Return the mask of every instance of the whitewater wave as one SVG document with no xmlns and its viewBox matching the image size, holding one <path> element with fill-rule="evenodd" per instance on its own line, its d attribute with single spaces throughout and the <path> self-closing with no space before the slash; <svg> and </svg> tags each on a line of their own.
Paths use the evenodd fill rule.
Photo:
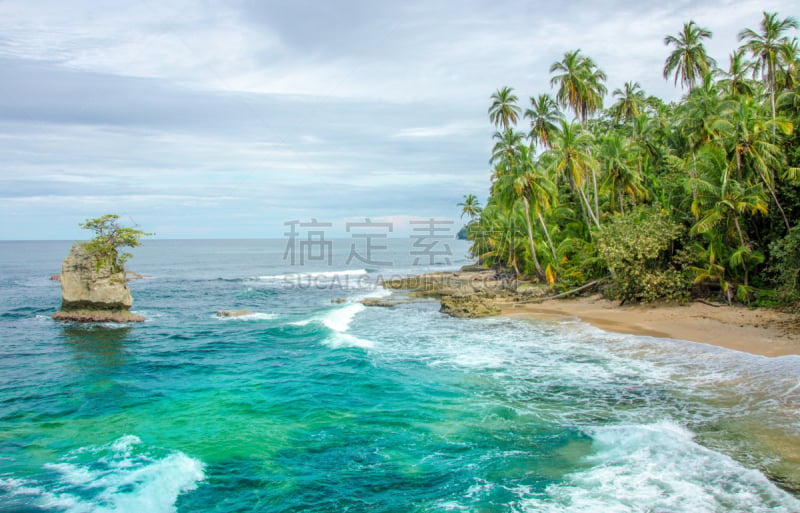
<svg viewBox="0 0 800 513">
<path fill-rule="evenodd" d="M 326 327 L 332 332 L 322 343 L 327 346 L 335 349 L 347 347 L 355 347 L 367 349 L 375 346 L 375 342 L 358 337 L 348 333 L 351 324 L 357 315 L 367 309 L 362 303 L 351 303 L 344 306 L 330 310 L 319 316 L 289 323 L 290 325 L 299 326 L 305 326 L 312 323 L 318 323 Z"/>
<path fill-rule="evenodd" d="M 259 276 L 257 279 L 267 281 L 275 281 L 287 279 L 306 278 L 329 278 L 349 276 L 362 276 L 368 274 L 367 269 L 357 269 L 355 270 L 331 271 L 325 271 L 301 273 L 295 273 L 271 275 Z"/>
<path fill-rule="evenodd" d="M 357 314 L 365 310 L 366 307 L 360 303 L 354 303 L 337 309 L 331 310 L 321 318 L 321 322 L 330 329 L 339 332 L 344 332 L 348 331 L 353 320 Z"/>
<path fill-rule="evenodd" d="M 335 334 L 327 338 L 323 342 L 323 344 L 331 348 L 336 349 L 349 347 L 353 347 L 365 349 L 372 349 L 376 344 L 372 341 L 358 337 L 345 333 L 335 333 Z"/>
<path fill-rule="evenodd" d="M 696 443 L 691 432 L 668 420 L 652 424 L 639 424 L 599 427 L 591 431 L 595 453 L 584 461 L 592 466 L 586 470 L 567 475 L 566 483 L 548 486 L 546 495 L 522 500 L 520 505 L 524 511 L 554 513 L 597 511 L 621 512 L 638 511 L 688 511 L 699 513 L 723 511 L 774 512 L 800 512 L 800 501 L 776 486 L 757 470 L 745 468 L 730 457 L 703 447 Z"/>
<path fill-rule="evenodd" d="M 278 317 L 277 314 L 258 312 L 254 312 L 247 314 L 227 317 L 225 316 L 215 315 L 210 316 L 213 318 L 222 321 L 257 321 L 272 320 Z"/>
<path fill-rule="evenodd" d="M 175 511 L 175 503 L 179 495 L 196 489 L 198 483 L 205 478 L 203 462 L 177 451 L 169 452 L 145 449 L 137 436 L 127 435 L 109 444 L 82 448 L 70 453 L 58 462 L 44 465 L 44 472 L 39 479 L 0 478 L 0 487 L 6 494 L 4 501 L 13 506 L 23 507 L 32 505 L 47 509 L 56 509 L 69 513 L 138 513 L 142 512 L 171 513 Z"/>
<path fill-rule="evenodd" d="M 254 283 L 265 284 L 269 286 L 280 286 L 286 289 L 327 289 L 331 288 L 344 289 L 373 289 L 379 279 L 379 275 L 373 275 L 366 269 L 356 269 L 355 270 L 327 271 L 266 275 L 257 277 Z"/>
</svg>

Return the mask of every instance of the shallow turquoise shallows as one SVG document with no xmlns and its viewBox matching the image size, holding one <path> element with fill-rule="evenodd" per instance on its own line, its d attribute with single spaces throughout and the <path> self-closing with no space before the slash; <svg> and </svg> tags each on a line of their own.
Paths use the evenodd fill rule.
<svg viewBox="0 0 800 513">
<path fill-rule="evenodd" d="M 386 295 L 375 280 L 430 269 L 414 265 L 412 240 L 390 240 L 377 265 L 350 258 L 350 241 L 334 241 L 332 262 L 314 260 L 301 266 L 284 259 L 286 241 L 149 241 L 136 250 L 128 268 L 150 277 L 131 282 L 135 311 L 148 318 L 144 324 L 119 326 L 58 323 L 49 318 L 59 305 L 61 288 L 48 276 L 58 272 L 70 242 L 0 242 L 0 512 L 446 512 L 800 512 L 797 459 L 800 357 L 763 358 L 694 343 L 605 333 L 574 320 L 453 319 L 438 313 L 438 303 L 422 300 L 390 308 L 364 307 L 357 299 Z M 467 262 L 465 243 L 451 241 L 449 262 L 433 268 L 453 269 Z M 249 310 L 252 314 L 234 318 L 218 318 L 217 310 Z"/>
</svg>

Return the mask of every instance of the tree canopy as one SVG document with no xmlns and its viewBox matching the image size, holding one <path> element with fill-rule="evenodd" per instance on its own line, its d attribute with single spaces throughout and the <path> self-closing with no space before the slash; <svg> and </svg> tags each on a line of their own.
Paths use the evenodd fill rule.
<svg viewBox="0 0 800 513">
<path fill-rule="evenodd" d="M 120 248 L 140 246 L 142 237 L 154 235 L 137 228 L 122 226 L 119 222 L 119 214 L 107 214 L 97 218 L 90 218 L 78 225 L 82 228 L 94 232 L 93 239 L 83 244 L 88 251 L 98 256 L 98 261 L 105 261 L 109 263 L 114 271 L 124 271 L 124 262 L 131 257 L 131 253 L 119 253 Z"/>
<path fill-rule="evenodd" d="M 669 50 L 663 70 L 664 78 L 687 90 L 680 101 L 668 103 L 646 94 L 638 82 L 629 81 L 614 89 L 610 108 L 603 110 L 607 77 L 597 64 L 579 50 L 569 51 L 550 67 L 552 92 L 530 95 L 530 106 L 522 115 L 527 127 L 518 127 L 521 110 L 511 87 L 501 87 L 491 96 L 490 119 L 497 129 L 490 163 L 493 167 L 489 199 L 481 210 L 473 209 L 471 194 L 460 205 L 471 220 L 467 227 L 473 254 L 486 265 L 505 268 L 521 276 L 563 288 L 598 279 L 606 280 L 608 294 L 625 301 L 684 300 L 694 294 L 748 302 L 800 301 L 800 247 L 796 244 L 800 227 L 800 135 L 795 129 L 800 120 L 800 46 L 796 36 L 797 20 L 765 12 L 758 29 L 744 29 L 723 71 L 703 46 L 713 34 L 690 19 L 677 35 L 663 38 Z M 561 108 L 572 111 L 574 122 L 566 118 Z"/>
</svg>

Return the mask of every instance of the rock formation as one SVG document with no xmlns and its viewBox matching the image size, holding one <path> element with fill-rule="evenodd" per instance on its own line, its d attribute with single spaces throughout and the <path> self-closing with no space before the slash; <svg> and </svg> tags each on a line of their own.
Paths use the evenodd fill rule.
<svg viewBox="0 0 800 513">
<path fill-rule="evenodd" d="M 494 271 L 482 270 L 478 272 L 439 272 L 384 280 L 381 284 L 384 288 L 398 290 L 409 290 L 411 296 L 424 297 L 438 297 L 462 294 L 476 294 L 489 296 L 510 294 L 516 291 L 517 284 L 516 280 L 501 276 Z"/>
<path fill-rule="evenodd" d="M 387 300 L 382 298 L 365 298 L 357 301 L 365 306 L 372 307 L 385 307 L 390 308 L 402 304 L 406 303 L 406 301 L 391 300 Z"/>
<path fill-rule="evenodd" d="M 440 311 L 454 317 L 465 318 L 474 318 L 492 316 L 500 314 L 500 310 L 492 299 L 474 294 L 458 294 L 460 295 L 443 296 L 441 299 L 441 306 Z"/>
<path fill-rule="evenodd" d="M 61 310 L 53 315 L 53 319 L 86 322 L 142 322 L 144 318 L 129 311 L 134 301 L 126 284 L 126 276 L 124 270 L 115 270 L 110 262 L 99 260 L 97 256 L 87 250 L 84 244 L 76 243 L 63 263 L 61 276 L 62 296 Z"/>
</svg>

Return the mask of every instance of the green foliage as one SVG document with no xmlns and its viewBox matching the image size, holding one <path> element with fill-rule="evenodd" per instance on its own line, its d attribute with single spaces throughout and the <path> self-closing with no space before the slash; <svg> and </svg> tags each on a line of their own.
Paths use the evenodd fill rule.
<svg viewBox="0 0 800 513">
<path fill-rule="evenodd" d="M 792 227 L 800 218 L 800 47 L 792 31 L 799 27 L 796 20 L 765 12 L 759 28 L 740 33 L 741 46 L 732 52 L 726 72 L 719 69 L 704 47 L 712 32 L 688 20 L 677 35 L 664 38 L 669 54 L 663 70 L 665 79 L 689 90 L 680 101 L 668 104 L 646 94 L 638 83 L 629 82 L 613 91 L 614 103 L 605 112 L 606 76 L 593 60 L 576 49 L 551 66 L 551 93 L 531 96 L 531 107 L 522 114 L 512 87 L 501 88 L 491 97 L 490 118 L 496 129 L 490 163 L 493 167 L 490 193 L 483 211 L 477 211 L 475 196 L 465 196 L 462 213 L 471 216 L 466 235 L 473 241 L 472 252 L 484 264 L 542 281 L 554 287 L 571 287 L 612 274 L 609 294 L 626 301 L 686 300 L 690 295 L 722 296 L 724 301 L 763 304 L 797 301 L 800 237 Z M 571 121 L 559 110 L 559 105 L 575 116 Z"/>
<path fill-rule="evenodd" d="M 88 242 L 84 243 L 85 250 L 98 256 L 98 266 L 105 262 L 109 263 L 113 272 L 123 272 L 125 262 L 131 257 L 131 253 L 119 253 L 119 248 L 128 247 L 136 247 L 140 245 L 140 238 L 153 235 L 137 228 L 121 226 L 118 221 L 119 216 L 115 214 L 107 214 L 98 218 L 88 219 L 79 225 L 80 227 L 94 232 L 94 237 Z"/>
<path fill-rule="evenodd" d="M 641 301 L 646 302 L 665 301 L 684 301 L 688 299 L 691 280 L 689 275 L 682 269 L 676 269 L 672 264 L 672 248 L 685 233 L 684 227 L 672 221 L 669 216 L 657 206 L 639 206 L 626 216 L 615 215 L 601 229 L 597 238 L 598 255 L 603 259 L 608 270 L 612 275 L 612 284 L 606 292 L 611 298 L 626 301 Z"/>
<path fill-rule="evenodd" d="M 776 289 L 776 295 L 775 300 L 785 306 L 796 306 L 800 299 L 800 222 L 790 230 L 786 236 L 770 244 L 771 262 L 767 270 L 771 276 Z"/>
</svg>

